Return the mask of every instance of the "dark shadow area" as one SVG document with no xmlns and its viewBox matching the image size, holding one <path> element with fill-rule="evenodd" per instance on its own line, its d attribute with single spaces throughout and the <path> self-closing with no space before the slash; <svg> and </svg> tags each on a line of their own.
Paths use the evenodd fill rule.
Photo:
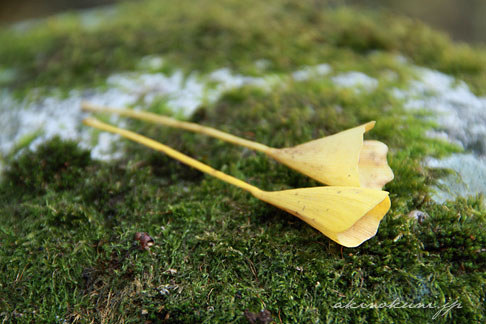
<svg viewBox="0 0 486 324">
<path fill-rule="evenodd" d="M 399 0 L 344 0 L 336 2 L 360 7 L 364 9 L 388 10 L 394 13 L 408 16 L 422 21 L 451 35 L 454 40 L 472 43 L 481 43 L 486 44 L 486 18 L 486 1 L 482 0 L 430 0 L 426 1 L 418 0 L 403 1 Z M 68 10 L 91 8 L 128 0 L 50 0 L 46 1 L 26 0 L 5 0 L 0 2 L 0 26 L 27 19 L 42 17 Z"/>
<path fill-rule="evenodd" d="M 4 0 L 0 2 L 0 25 L 8 24 L 26 19 L 37 18 L 69 10 L 78 9 L 83 9 L 106 5 L 112 4 L 117 2 L 121 2 L 123 0 L 74 0 L 70 1 L 62 0 L 50 0 L 46 1 L 30 0 Z"/>
<path fill-rule="evenodd" d="M 420 20 L 433 27 L 447 32 L 455 41 L 463 41 L 471 43 L 481 43 L 486 44 L 486 1 L 482 0 L 470 0 L 466 1 L 460 0 L 410 0 L 406 1 L 400 0 L 344 0 L 344 3 L 368 9 L 385 9 L 397 14 L 405 15 Z"/>
</svg>

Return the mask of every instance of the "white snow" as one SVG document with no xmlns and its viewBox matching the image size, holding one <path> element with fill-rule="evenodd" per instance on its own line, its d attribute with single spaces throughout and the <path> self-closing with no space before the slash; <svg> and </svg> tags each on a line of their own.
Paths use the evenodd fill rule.
<svg viewBox="0 0 486 324">
<path fill-rule="evenodd" d="M 352 72 L 347 72 L 339 74 L 336 76 L 332 77 L 332 80 L 337 86 L 345 88 L 352 88 L 356 91 L 364 90 L 370 92 L 374 90 L 378 85 L 378 80 L 375 79 L 361 72 L 350 71 Z"/>
<path fill-rule="evenodd" d="M 411 83 L 409 88 L 405 90 L 394 90 L 395 96 L 405 100 L 405 107 L 411 109 L 421 109 L 434 112 L 436 116 L 434 118 L 441 127 L 440 131 L 433 135 L 442 137 L 446 136 L 449 141 L 459 144 L 465 148 L 481 155 L 486 154 L 486 98 L 476 96 L 465 83 L 440 72 L 422 68 L 416 68 L 420 76 L 420 80 L 416 80 Z"/>
<path fill-rule="evenodd" d="M 433 168 L 442 168 L 454 170 L 454 173 L 439 180 L 439 184 L 434 195 L 434 200 L 441 203 L 447 200 L 451 200 L 458 196 L 468 196 L 482 193 L 482 194 L 486 195 L 486 156 L 479 156 L 472 154 L 455 154 L 444 159 L 429 159 L 427 162 L 427 166 Z"/>
<path fill-rule="evenodd" d="M 151 70 L 155 70 L 160 69 L 163 67 L 165 62 L 163 57 L 155 55 L 150 55 L 142 58 L 138 64 L 137 67 L 141 69 Z"/>
<path fill-rule="evenodd" d="M 43 142 L 57 135 L 65 139 L 80 140 L 80 145 L 84 147 L 91 147 L 91 132 L 86 132 L 81 123 L 84 114 L 80 111 L 80 104 L 82 100 L 88 100 L 100 104 L 124 106 L 134 101 L 135 97 L 114 89 L 100 93 L 96 93 L 72 91 L 66 99 L 61 99 L 53 97 L 47 97 L 32 103 L 26 100 L 19 102 L 7 93 L 0 96 L 0 130 L 0 154 L 6 154 L 24 137 L 37 131 L 42 133 L 34 139 L 29 147 L 33 149 Z M 98 144 L 93 147 L 92 156 L 98 159 L 108 159 L 113 157 L 110 148 L 109 138 L 112 143 L 116 136 L 101 136 L 98 140 Z M 112 122 L 117 121 L 114 116 Z"/>
<path fill-rule="evenodd" d="M 307 66 L 303 68 L 292 73 L 292 76 L 295 81 L 302 81 L 309 80 L 310 78 L 323 76 L 329 74 L 332 70 L 331 66 L 327 64 L 319 64 L 315 66 Z"/>
<path fill-rule="evenodd" d="M 404 106 L 409 109 L 416 110 L 426 110 L 434 113 L 432 118 L 440 125 L 440 130 L 427 134 L 432 137 L 436 137 L 462 146 L 468 154 L 455 154 L 442 160 L 430 159 L 426 161 L 426 166 L 433 168 L 447 168 L 455 171 L 455 175 L 451 175 L 441 180 L 433 198 L 440 203 L 448 199 L 453 199 L 457 196 L 467 196 L 486 192 L 486 98 L 476 96 L 465 83 L 443 73 L 423 68 L 415 68 L 421 79 L 412 81 L 409 87 L 404 90 L 395 89 L 394 93 L 397 98 L 404 100 Z"/>
<path fill-rule="evenodd" d="M 71 91 L 65 99 L 56 95 L 48 96 L 38 100 L 27 99 L 17 100 L 7 90 L 0 93 L 0 155 L 8 154 L 20 140 L 31 134 L 40 133 L 29 146 L 32 150 L 43 142 L 57 135 L 65 139 L 78 140 L 82 147 L 91 148 L 92 158 L 105 160 L 118 157 L 119 153 L 113 150 L 113 146 L 116 142 L 117 136 L 101 132 L 96 139 L 92 139 L 93 133 L 89 128 L 82 126 L 81 121 L 87 115 L 80 110 L 80 104 L 84 100 L 100 105 L 115 107 L 131 107 L 138 109 L 145 107 L 159 98 L 163 98 L 171 109 L 187 116 L 203 103 L 216 102 L 225 91 L 249 85 L 260 87 L 268 91 L 296 75 L 302 79 L 322 76 L 331 70 L 325 63 L 314 67 L 309 67 L 286 76 L 270 74 L 259 77 L 236 74 L 226 67 L 205 75 L 194 73 L 187 75 L 178 70 L 169 75 L 161 73 L 128 72 L 114 74 L 107 78 L 108 90 L 96 89 L 81 91 Z M 161 69 L 164 63 L 163 58 L 156 56 L 143 57 L 138 68 L 153 70 Z M 123 119 L 112 116 L 111 122 L 123 126 Z M 8 71 L 3 71 L 3 75 L 8 75 Z"/>
</svg>

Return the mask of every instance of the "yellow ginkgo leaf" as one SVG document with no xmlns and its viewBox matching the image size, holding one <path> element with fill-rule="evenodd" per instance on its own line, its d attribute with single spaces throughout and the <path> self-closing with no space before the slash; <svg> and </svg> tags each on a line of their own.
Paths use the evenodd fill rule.
<svg viewBox="0 0 486 324">
<path fill-rule="evenodd" d="M 163 144 L 133 132 L 109 125 L 92 118 L 84 119 L 84 124 L 103 130 L 118 134 L 156 150 L 163 152 L 169 156 L 210 175 L 248 191 L 255 197 L 293 214 L 317 229 L 330 238 L 338 243 L 348 247 L 355 247 L 374 236 L 381 220 L 390 208 L 390 201 L 387 192 L 373 189 L 357 187 L 323 187 L 305 188 L 270 192 L 262 190 L 243 181 L 216 170 Z"/>
<path fill-rule="evenodd" d="M 271 192 L 261 191 L 252 194 L 258 198 L 290 213 L 300 218 L 336 242 L 347 247 L 355 247 L 376 234 L 380 222 L 391 206 L 387 192 L 373 189 L 354 187 L 330 187 L 321 187 L 305 188 Z"/>
<path fill-rule="evenodd" d="M 392 170 L 387 163 L 387 158 L 388 146 L 379 141 L 369 140 L 365 140 L 363 144 L 359 157 L 359 161 L 358 165 L 360 186 L 369 188 L 380 189 L 387 183 L 394 179 L 394 175 Z"/>
</svg>

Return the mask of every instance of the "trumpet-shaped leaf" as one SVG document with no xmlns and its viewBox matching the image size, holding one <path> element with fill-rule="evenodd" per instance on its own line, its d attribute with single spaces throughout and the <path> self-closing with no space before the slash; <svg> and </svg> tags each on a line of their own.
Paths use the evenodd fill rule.
<svg viewBox="0 0 486 324">
<path fill-rule="evenodd" d="M 289 148 L 279 149 L 272 149 L 269 153 L 274 159 L 318 181 L 329 185 L 363 187 L 381 189 L 384 184 L 393 179 L 393 174 L 386 161 L 387 148 L 385 144 L 375 141 L 363 141 L 363 134 L 374 127 L 374 121 L 329 136 Z M 379 179 L 374 179 L 376 175 L 380 175 Z"/>
<path fill-rule="evenodd" d="M 336 242 L 348 247 L 354 247 L 375 235 L 381 220 L 390 208 L 390 201 L 387 192 L 368 188 L 350 187 L 315 187 L 272 192 L 260 191 L 252 193 L 258 198 L 290 213 L 300 218 Z"/>
<path fill-rule="evenodd" d="M 363 146 L 360 152 L 358 167 L 359 173 L 360 186 L 369 188 L 380 189 L 387 183 L 394 179 L 394 175 L 392 170 L 387 163 L 387 157 L 388 147 L 382 142 L 371 140 L 365 140 Z"/>
</svg>

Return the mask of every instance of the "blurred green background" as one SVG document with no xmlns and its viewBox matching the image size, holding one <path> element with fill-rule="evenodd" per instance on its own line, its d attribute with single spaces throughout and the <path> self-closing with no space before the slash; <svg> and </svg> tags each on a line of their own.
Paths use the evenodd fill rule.
<svg viewBox="0 0 486 324">
<path fill-rule="evenodd" d="M 486 0 L 410 0 L 406 1 L 400 0 L 334 0 L 333 3 L 342 3 L 369 9 L 386 10 L 396 14 L 401 14 L 418 19 L 436 28 L 446 31 L 455 41 L 461 41 L 486 44 Z M 110 4 L 122 1 L 137 1 L 135 0 L 50 0 L 46 1 L 30 0 L 1 0 L 0 5 L 0 24 L 7 24 L 25 19 L 41 17 L 66 10 L 88 8 Z"/>
</svg>

